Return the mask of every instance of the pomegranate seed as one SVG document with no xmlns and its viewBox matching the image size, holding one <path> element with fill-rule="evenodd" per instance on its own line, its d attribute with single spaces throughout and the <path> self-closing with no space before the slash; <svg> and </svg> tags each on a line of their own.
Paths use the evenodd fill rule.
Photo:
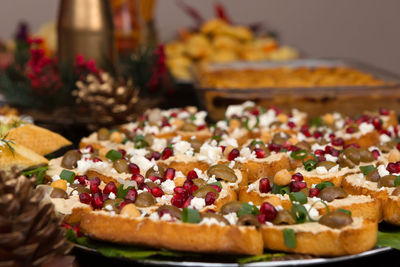
<svg viewBox="0 0 400 267">
<path fill-rule="evenodd" d="M 387 165 L 387 169 L 386 167 L 387 171 L 389 171 L 391 173 L 396 173 L 397 171 L 396 164 L 391 162 Z"/>
<path fill-rule="evenodd" d="M 122 210 L 122 208 L 126 205 L 130 203 L 131 202 L 124 201 L 120 203 L 117 208 L 120 210 Z"/>
<path fill-rule="evenodd" d="M 363 122 L 367 123 L 370 122 L 371 118 L 369 115 L 362 115 L 357 119 L 356 123 L 359 124 L 363 123 Z"/>
<path fill-rule="evenodd" d="M 90 190 L 92 194 L 99 193 L 101 193 L 101 190 L 97 184 L 91 184 L 90 186 Z"/>
<path fill-rule="evenodd" d="M 400 150 L 400 141 L 396 146 L 397 149 Z"/>
<path fill-rule="evenodd" d="M 325 152 L 324 150 L 318 149 L 316 150 L 315 150 L 314 154 L 318 156 L 324 156 Z"/>
<path fill-rule="evenodd" d="M 176 112 L 172 112 L 170 116 L 175 118 L 176 116 L 177 118 L 177 113 Z"/>
<path fill-rule="evenodd" d="M 101 209 L 103 205 L 103 199 L 102 195 L 98 193 L 94 193 L 92 199 L 91 203 L 94 210 L 95 209 Z"/>
<path fill-rule="evenodd" d="M 145 178 L 142 175 L 137 173 L 138 174 L 134 174 L 131 176 L 131 180 L 137 181 L 136 182 L 138 186 L 144 183 Z"/>
<path fill-rule="evenodd" d="M 139 188 L 141 190 L 145 190 L 149 192 L 151 192 L 151 190 L 149 186 L 145 183 L 144 183 L 140 185 Z"/>
<path fill-rule="evenodd" d="M 221 192 L 222 188 L 217 185 L 208 185 L 214 188 L 216 190 L 218 191 L 216 192 Z"/>
<path fill-rule="evenodd" d="M 380 130 L 382 129 L 382 123 L 380 119 L 376 117 L 372 120 L 372 124 L 373 124 L 375 129 Z"/>
<path fill-rule="evenodd" d="M 303 181 L 303 179 L 304 179 L 302 174 L 300 173 L 296 173 L 292 175 L 292 179 L 295 181 L 300 182 L 298 181 Z"/>
<path fill-rule="evenodd" d="M 109 199 L 109 195 L 108 194 L 104 194 L 103 192 L 102 197 L 103 202 L 107 201 Z"/>
<path fill-rule="evenodd" d="M 182 208 L 185 202 L 185 199 L 180 195 L 177 194 L 173 196 L 171 200 L 171 204 L 179 208 Z"/>
<path fill-rule="evenodd" d="M 255 116 L 256 116 L 260 115 L 260 111 L 256 108 L 252 110 L 251 109 L 250 114 L 251 114 Z"/>
<path fill-rule="evenodd" d="M 270 145 L 269 143 L 268 149 L 271 151 L 273 151 L 277 153 L 280 152 L 280 151 L 282 147 L 281 145 L 272 143 Z"/>
<path fill-rule="evenodd" d="M 393 135 L 387 130 L 381 130 L 380 133 L 382 136 L 384 134 L 390 137 Z"/>
<path fill-rule="evenodd" d="M 166 179 L 173 180 L 175 176 L 175 169 L 173 168 L 167 168 L 167 169 L 164 174 L 164 178 Z"/>
<path fill-rule="evenodd" d="M 228 155 L 227 157 L 229 161 L 231 161 L 238 157 L 239 155 L 240 157 L 240 152 L 239 150 L 235 148 L 236 149 L 232 149 L 232 150 Z"/>
<path fill-rule="evenodd" d="M 80 202 L 86 204 L 90 204 L 92 200 L 92 199 L 89 193 L 81 193 L 79 196 Z"/>
<path fill-rule="evenodd" d="M 288 127 L 292 129 L 296 127 L 296 124 L 294 122 L 290 121 L 288 123 Z"/>
<path fill-rule="evenodd" d="M 197 171 L 192 170 L 190 171 L 189 171 L 187 175 L 187 179 L 191 180 L 199 178 L 198 177 L 198 176 L 196 172 Z"/>
<path fill-rule="evenodd" d="M 200 131 L 206 128 L 206 125 L 202 125 L 198 126 L 197 130 Z"/>
<path fill-rule="evenodd" d="M 125 199 L 126 202 L 131 203 L 135 202 L 138 195 L 137 190 L 134 188 L 130 188 L 127 193 L 124 199 Z"/>
<path fill-rule="evenodd" d="M 396 173 L 399 173 L 400 171 L 400 161 L 396 162 Z"/>
<path fill-rule="evenodd" d="M 288 151 L 296 151 L 301 150 L 299 148 L 293 145 L 290 145 L 288 149 Z"/>
<path fill-rule="evenodd" d="M 93 162 L 96 162 L 94 163 L 98 162 L 102 162 L 102 160 L 100 158 L 96 157 L 94 159 L 93 157 Z"/>
<path fill-rule="evenodd" d="M 224 152 L 226 148 L 226 146 L 221 145 L 220 147 L 222 150 L 222 152 Z"/>
<path fill-rule="evenodd" d="M 185 201 L 183 205 L 183 208 L 188 207 L 191 203 L 191 201 L 194 197 L 193 196 L 189 196 Z"/>
<path fill-rule="evenodd" d="M 380 152 L 376 149 L 375 148 L 372 152 L 374 156 L 374 159 L 377 160 L 379 158 L 380 154 Z"/>
<path fill-rule="evenodd" d="M 172 148 L 168 147 L 166 147 L 163 151 L 161 157 L 162 160 L 165 160 L 169 158 L 169 157 L 173 155 L 173 151 Z"/>
<path fill-rule="evenodd" d="M 175 193 L 182 196 L 185 200 L 187 198 L 189 194 L 188 194 L 187 190 L 183 187 L 182 186 L 178 186 L 174 188 L 174 193 Z"/>
<path fill-rule="evenodd" d="M 171 125 L 168 121 L 168 119 L 164 117 L 163 116 L 162 121 L 161 127 L 170 127 Z"/>
<path fill-rule="evenodd" d="M 85 149 L 88 149 L 89 151 L 89 153 L 93 153 L 94 151 L 94 149 L 92 145 L 87 145 Z"/>
<path fill-rule="evenodd" d="M 346 129 L 346 133 L 347 133 L 351 134 L 355 132 L 355 129 L 351 127 L 349 127 Z"/>
<path fill-rule="evenodd" d="M 322 162 L 327 160 L 326 159 L 324 156 L 317 156 L 318 162 Z"/>
<path fill-rule="evenodd" d="M 85 175 L 79 175 L 75 176 L 74 180 L 78 180 L 81 185 L 85 185 L 87 180 L 88 180 L 88 177 Z"/>
<path fill-rule="evenodd" d="M 325 152 L 333 156 L 338 157 L 340 153 L 339 150 L 337 150 L 330 146 L 326 146 L 325 148 Z"/>
<path fill-rule="evenodd" d="M 384 108 L 380 108 L 379 113 L 380 111 L 380 115 L 385 116 L 389 116 L 390 115 L 390 111 L 388 109 Z"/>
<path fill-rule="evenodd" d="M 350 147 L 360 148 L 360 145 L 356 143 L 353 143 L 346 145 L 342 148 L 346 149 Z"/>
<path fill-rule="evenodd" d="M 164 179 L 158 176 L 149 176 L 151 177 L 147 177 L 154 182 L 158 180 L 163 181 L 164 181 Z"/>
<path fill-rule="evenodd" d="M 330 136 L 329 137 L 331 140 L 335 138 L 337 136 L 333 133 L 332 133 L 328 135 Z"/>
<path fill-rule="evenodd" d="M 309 197 L 317 197 L 319 193 L 320 192 L 318 188 L 311 188 L 309 191 Z"/>
<path fill-rule="evenodd" d="M 89 181 L 90 185 L 94 184 L 98 186 L 99 186 L 101 182 L 99 178 L 97 177 L 93 177 L 95 178 L 91 178 Z"/>
<path fill-rule="evenodd" d="M 190 194 L 193 194 L 198 188 L 192 181 L 187 179 L 187 181 L 186 179 L 183 185 L 184 189 Z"/>
<path fill-rule="evenodd" d="M 124 158 L 126 154 L 126 150 L 122 149 L 118 149 L 117 151 L 121 153 Z"/>
<path fill-rule="evenodd" d="M 259 148 L 255 148 L 254 150 L 257 158 L 262 159 L 260 158 L 265 158 L 266 154 L 265 150 Z"/>
<path fill-rule="evenodd" d="M 302 181 L 293 181 L 289 184 L 291 192 L 299 192 L 301 189 L 306 188 L 306 183 Z"/>
<path fill-rule="evenodd" d="M 266 193 L 270 192 L 271 188 L 271 187 L 269 179 L 265 178 L 261 178 L 263 179 L 260 179 L 259 184 L 259 189 L 261 193 Z"/>
<path fill-rule="evenodd" d="M 154 187 L 152 188 L 151 189 L 151 194 L 155 197 L 160 197 L 165 193 L 158 187 Z"/>
<path fill-rule="evenodd" d="M 266 221 L 267 216 L 264 214 L 261 213 L 257 215 L 257 217 L 258 221 L 262 224 L 264 224 Z"/>
<path fill-rule="evenodd" d="M 140 169 L 138 165 L 134 163 L 129 163 L 129 166 L 128 164 L 131 174 L 140 174 Z"/>
<path fill-rule="evenodd" d="M 313 137 L 316 139 L 321 138 L 323 136 L 322 132 L 318 131 L 316 131 L 313 133 Z"/>
<path fill-rule="evenodd" d="M 118 190 L 117 187 L 113 181 L 112 181 L 108 183 L 105 187 L 103 191 L 104 194 L 110 194 L 111 192 L 115 194 L 116 195 Z"/>
<path fill-rule="evenodd" d="M 335 146 L 342 146 L 344 145 L 344 141 L 343 138 L 339 138 L 341 137 L 337 138 L 336 138 L 332 140 L 332 145 Z"/>
<path fill-rule="evenodd" d="M 205 197 L 205 201 L 206 205 L 211 205 L 215 202 L 216 198 L 216 194 L 213 192 L 208 192 Z"/>
<path fill-rule="evenodd" d="M 260 213 L 265 215 L 265 220 L 268 221 L 272 221 L 277 215 L 277 211 L 274 206 L 267 202 L 263 202 L 260 208 Z"/>
<path fill-rule="evenodd" d="M 308 125 L 302 125 L 300 129 L 301 133 L 307 137 L 311 137 L 311 135 L 309 131 Z"/>
</svg>

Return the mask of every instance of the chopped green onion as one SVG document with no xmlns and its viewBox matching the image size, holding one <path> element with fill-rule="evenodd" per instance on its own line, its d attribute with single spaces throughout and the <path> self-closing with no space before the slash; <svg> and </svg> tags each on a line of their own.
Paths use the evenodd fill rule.
<svg viewBox="0 0 400 267">
<path fill-rule="evenodd" d="M 64 180 L 65 180 L 71 184 L 72 184 L 76 175 L 74 172 L 67 170 L 62 170 L 62 172 L 60 174 L 60 178 Z"/>
<path fill-rule="evenodd" d="M 122 153 L 119 152 L 115 150 L 111 150 L 107 152 L 106 157 L 107 158 L 113 161 L 117 160 L 122 158 Z"/>
<path fill-rule="evenodd" d="M 362 172 L 364 176 L 368 175 L 371 171 L 375 170 L 375 169 L 374 165 L 368 165 L 366 166 L 361 166 L 359 167 L 361 172 Z"/>
<path fill-rule="evenodd" d="M 299 150 L 297 151 L 292 151 L 290 155 L 290 157 L 296 160 L 301 160 L 305 159 L 305 158 L 308 154 L 309 153 L 305 150 Z"/>
<path fill-rule="evenodd" d="M 337 211 L 345 213 L 350 216 L 352 216 L 352 214 L 350 210 L 340 208 L 338 209 L 337 210 Z"/>
<path fill-rule="evenodd" d="M 249 214 L 258 215 L 259 213 L 259 211 L 257 207 L 249 204 L 248 203 L 244 203 L 238 212 L 237 215 L 239 218 L 244 215 Z"/>
<path fill-rule="evenodd" d="M 182 212 L 182 222 L 193 223 L 199 223 L 201 220 L 200 214 L 199 214 L 198 210 L 188 208 L 184 208 Z"/>
<path fill-rule="evenodd" d="M 296 246 L 296 240 L 295 233 L 293 229 L 284 229 L 283 232 L 284 240 L 284 244 L 289 248 L 294 249 Z"/>
<path fill-rule="evenodd" d="M 296 202 L 294 201 L 301 203 L 299 204 L 303 204 L 307 203 L 307 199 L 306 195 L 302 192 L 298 191 L 300 192 L 297 192 L 289 193 L 289 197 L 292 202 Z"/>
<path fill-rule="evenodd" d="M 323 189 L 327 187 L 334 186 L 334 184 L 332 182 L 328 181 L 323 181 L 325 182 L 322 182 L 316 185 L 315 188 L 316 188 L 320 191 L 324 190 Z"/>
</svg>

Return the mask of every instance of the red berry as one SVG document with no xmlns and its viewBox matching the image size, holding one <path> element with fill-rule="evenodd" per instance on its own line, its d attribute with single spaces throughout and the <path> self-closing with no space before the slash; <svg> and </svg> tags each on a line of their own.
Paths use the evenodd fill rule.
<svg viewBox="0 0 400 267">
<path fill-rule="evenodd" d="M 130 203 L 131 202 L 124 201 L 120 203 L 117 208 L 120 210 L 122 210 L 122 208 L 126 205 Z"/>
<path fill-rule="evenodd" d="M 171 200 L 171 204 L 179 208 L 182 208 L 184 204 L 185 200 L 181 195 L 176 194 L 176 195 L 173 196 Z"/>
<path fill-rule="evenodd" d="M 104 194 L 103 192 L 102 197 L 103 202 L 107 201 L 109 199 L 109 195 L 108 194 Z"/>
<path fill-rule="evenodd" d="M 390 111 L 388 109 L 384 108 L 380 108 L 379 113 L 380 111 L 380 115 L 385 116 L 389 116 L 390 115 Z"/>
<path fill-rule="evenodd" d="M 308 128 L 308 125 L 302 125 L 300 129 L 301 133 L 307 137 L 311 137 L 311 135 Z"/>
<path fill-rule="evenodd" d="M 380 152 L 376 149 L 375 148 L 372 152 L 374 156 L 374 159 L 377 160 L 379 158 L 380 154 Z"/>
<path fill-rule="evenodd" d="M 344 145 L 344 141 L 343 138 L 339 138 L 341 137 L 337 138 L 336 138 L 332 140 L 332 145 L 335 146 L 342 146 Z"/>
<path fill-rule="evenodd" d="M 173 180 L 175 176 L 175 169 L 173 168 L 167 168 L 167 169 L 164 174 L 164 178 L 166 179 Z"/>
<path fill-rule="evenodd" d="M 271 188 L 271 187 L 269 179 L 265 178 L 261 178 L 263 179 L 260 179 L 259 184 L 259 189 L 261 193 L 266 193 L 270 192 Z"/>
<path fill-rule="evenodd" d="M 79 175 L 75 176 L 74 180 L 78 180 L 81 185 L 85 185 L 87 180 L 88 180 L 88 177 L 85 175 Z"/>
<path fill-rule="evenodd" d="M 160 197 L 165 193 L 158 187 L 154 187 L 152 188 L 151 189 L 151 194 L 155 197 Z"/>
<path fill-rule="evenodd" d="M 318 162 L 322 162 L 327 160 L 326 159 L 324 156 L 317 156 Z"/>
<path fill-rule="evenodd" d="M 294 122 L 290 121 L 288 123 L 288 127 L 292 129 L 296 127 L 296 124 Z"/>
<path fill-rule="evenodd" d="M 259 148 L 255 148 L 254 150 L 256 155 L 256 157 L 260 159 L 265 158 L 266 154 L 265 150 Z"/>
<path fill-rule="evenodd" d="M 389 171 L 391 173 L 396 173 L 397 171 L 396 164 L 392 162 L 391 162 L 387 165 L 387 169 L 386 167 L 387 171 Z"/>
<path fill-rule="evenodd" d="M 277 211 L 274 206 L 267 202 L 263 202 L 260 208 L 260 213 L 265 215 L 265 219 L 266 221 L 270 221 L 274 220 L 277 215 Z"/>
<path fill-rule="evenodd" d="M 215 202 L 216 198 L 216 194 L 213 192 L 208 192 L 205 197 L 205 201 L 206 205 L 211 205 Z"/>
<path fill-rule="evenodd" d="M 322 132 L 318 131 L 316 131 L 313 133 L 313 137 L 316 139 L 321 138 L 323 136 Z"/>
<path fill-rule="evenodd" d="M 196 172 L 197 171 L 192 170 L 190 171 L 189 171 L 187 175 L 187 179 L 191 180 L 199 178 L 198 177 L 198 176 Z"/>
<path fill-rule="evenodd" d="M 384 134 L 390 137 L 392 136 L 391 132 L 390 132 L 387 130 L 381 130 L 380 133 L 382 136 Z"/>
<path fill-rule="evenodd" d="M 195 185 L 192 181 L 187 179 L 184 183 L 183 186 L 185 189 L 189 194 L 193 194 L 198 188 L 199 187 Z"/>
<path fill-rule="evenodd" d="M 140 174 L 140 169 L 138 165 L 134 163 L 129 163 L 129 166 L 128 164 L 131 174 Z"/>
<path fill-rule="evenodd" d="M 318 156 L 324 156 L 325 152 L 324 150 L 318 149 L 316 150 L 315 150 L 314 154 Z"/>
<path fill-rule="evenodd" d="M 337 150 L 330 146 L 326 146 L 325 149 L 325 153 L 327 153 L 333 156 L 338 157 L 340 153 L 339 150 Z"/>
<path fill-rule="evenodd" d="M 232 149 L 230 153 L 229 153 L 227 157 L 229 161 L 231 161 L 238 157 L 240 155 L 240 151 L 239 150 L 235 148 L 236 149 Z"/>
<path fill-rule="evenodd" d="M 302 174 L 300 173 L 296 173 L 292 175 L 292 179 L 295 181 L 300 182 L 298 181 L 303 181 L 304 178 Z"/>
<path fill-rule="evenodd" d="M 311 188 L 309 191 L 309 197 L 314 197 L 318 196 L 319 192 L 320 192 L 318 188 Z"/>
<path fill-rule="evenodd" d="M 257 215 L 257 217 L 258 221 L 262 224 L 264 224 L 266 221 L 267 216 L 264 214 L 261 213 Z"/>
<path fill-rule="evenodd" d="M 89 181 L 90 185 L 94 184 L 98 186 L 99 186 L 101 182 L 99 178 L 97 177 L 93 177 L 95 178 L 91 178 Z"/>
<path fill-rule="evenodd" d="M 293 181 L 289 184 L 291 192 L 299 192 L 301 189 L 306 188 L 306 183 L 302 181 Z"/>
<path fill-rule="evenodd" d="M 102 160 L 100 158 L 96 157 L 94 159 L 93 157 L 93 162 L 96 162 L 94 163 L 98 162 L 102 162 Z"/>
<path fill-rule="evenodd" d="M 144 183 L 145 178 L 140 174 L 134 174 L 131 176 L 131 180 L 137 181 L 136 182 L 138 186 L 139 186 Z"/>
<path fill-rule="evenodd" d="M 189 194 L 188 194 L 187 190 L 183 187 L 182 186 L 178 186 L 174 188 L 174 192 L 177 194 L 181 196 L 185 199 L 187 198 Z"/>
<path fill-rule="evenodd" d="M 197 130 L 200 131 L 206 128 L 206 125 L 202 125 L 198 126 Z"/>
<path fill-rule="evenodd" d="M 353 127 L 349 127 L 346 129 L 346 133 L 347 133 L 351 134 L 355 132 L 355 129 Z"/>
<path fill-rule="evenodd" d="M 282 146 L 278 144 L 271 143 L 270 145 L 269 143 L 268 149 L 271 151 L 273 151 L 277 153 L 281 150 Z"/>
<path fill-rule="evenodd" d="M 79 196 L 80 202 L 86 204 L 90 204 L 92 200 L 91 196 L 89 195 L 91 194 L 84 192 L 86 193 L 81 193 Z"/>
<path fill-rule="evenodd" d="M 126 150 L 122 149 L 118 149 L 117 151 L 121 153 L 124 158 L 126 154 Z"/>
<path fill-rule="evenodd" d="M 167 159 L 173 155 L 173 151 L 172 148 L 168 147 L 166 147 L 163 151 L 161 157 L 162 160 L 166 160 Z"/>
<path fill-rule="evenodd" d="M 218 191 L 216 192 L 221 192 L 222 188 L 220 186 L 216 185 L 208 185 L 214 188 L 216 190 Z"/>
<path fill-rule="evenodd" d="M 376 117 L 372 120 L 372 124 L 373 124 L 375 129 L 377 130 L 381 130 L 382 128 L 382 123 L 380 119 Z"/>
<path fill-rule="evenodd" d="M 94 210 L 95 209 L 101 209 L 103 205 L 103 198 L 101 194 L 99 193 L 94 193 L 92 199 L 91 203 Z"/>
<path fill-rule="evenodd" d="M 155 160 L 159 160 L 161 158 L 161 154 L 159 152 L 155 151 L 153 151 L 149 156 L 145 156 L 150 160 L 154 159 Z"/>
<path fill-rule="evenodd" d="M 99 193 L 101 193 L 101 190 L 98 185 L 93 183 L 94 184 L 90 184 L 90 190 L 92 194 Z"/>
<path fill-rule="evenodd" d="M 126 198 L 124 198 L 127 203 L 131 203 L 135 202 L 138 195 L 137 190 L 134 188 L 130 188 L 127 193 L 125 197 Z"/>
<path fill-rule="evenodd" d="M 113 181 L 112 181 L 108 183 L 105 187 L 103 191 L 104 194 L 110 194 L 111 192 L 115 194 L 116 195 L 118 190 L 117 187 Z"/>
<path fill-rule="evenodd" d="M 260 115 L 260 111 L 256 108 L 252 110 L 251 109 L 250 113 L 255 116 L 256 116 Z"/>
<path fill-rule="evenodd" d="M 330 136 L 329 137 L 331 140 L 335 138 L 337 136 L 333 133 L 332 133 L 328 135 Z"/>
<path fill-rule="evenodd" d="M 161 128 L 162 127 L 167 127 L 168 125 L 168 127 L 172 125 L 169 123 L 167 118 L 163 117 L 162 120 Z"/>
<path fill-rule="evenodd" d="M 185 201 L 183 205 L 183 208 L 188 207 L 191 203 L 191 201 L 194 197 L 193 196 L 189 196 Z"/>
<path fill-rule="evenodd" d="M 94 151 L 94 149 L 92 145 L 87 145 L 86 148 L 87 149 L 89 150 L 89 153 L 93 153 Z"/>
</svg>

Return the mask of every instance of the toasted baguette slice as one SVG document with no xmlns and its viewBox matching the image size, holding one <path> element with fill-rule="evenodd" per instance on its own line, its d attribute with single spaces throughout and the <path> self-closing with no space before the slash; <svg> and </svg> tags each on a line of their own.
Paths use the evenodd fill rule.
<svg viewBox="0 0 400 267">
<path fill-rule="evenodd" d="M 176 250 L 204 253 L 239 254 L 250 255 L 255 255 L 262 254 L 263 250 L 263 245 L 261 233 L 254 227 L 210 225 L 203 225 L 177 222 L 155 221 L 145 217 L 133 218 L 127 217 L 120 215 L 111 216 L 104 212 L 91 212 L 83 214 L 81 224 L 82 231 L 89 236 L 97 239 L 117 243 L 135 245 L 141 245 Z"/>
<path fill-rule="evenodd" d="M 377 222 L 374 222 L 360 218 L 353 218 L 353 223 L 341 229 L 333 229 L 315 222 L 294 225 L 276 226 L 263 226 L 261 230 L 264 242 L 264 248 L 268 249 L 295 253 L 310 254 L 318 256 L 339 256 L 359 253 L 371 249 L 376 244 L 377 236 Z M 296 246 L 293 250 L 285 245 L 283 231 L 285 229 L 291 229 L 295 230 Z"/>
<path fill-rule="evenodd" d="M 12 143 L 13 152 L 7 145 L 0 146 L 0 170 L 10 171 L 14 167 L 19 170 L 23 170 L 28 168 L 43 165 L 48 165 L 48 160 L 30 149 L 23 146 L 18 143 Z"/>
<path fill-rule="evenodd" d="M 387 201 L 384 202 L 383 207 L 383 211 L 384 221 L 394 225 L 400 226 L 400 198 L 397 196 L 389 196 L 387 200 Z"/>
<path fill-rule="evenodd" d="M 347 167 L 335 172 L 321 173 L 323 174 L 319 173 L 316 169 L 309 171 L 305 170 L 304 167 L 300 167 L 295 170 L 294 173 L 300 173 L 302 174 L 307 185 L 307 187 L 312 187 L 312 185 L 318 184 L 322 182 L 328 181 L 332 182 L 335 186 L 340 186 L 342 182 L 342 181 L 347 175 L 352 174 L 359 171 L 359 169 L 357 168 L 351 169 L 347 168 Z"/>
<path fill-rule="evenodd" d="M 362 148 L 366 148 L 377 145 L 379 142 L 380 135 L 378 131 L 375 130 L 360 136 L 347 139 L 344 140 L 345 145 L 350 145 L 348 144 L 356 143 Z"/>
<path fill-rule="evenodd" d="M 259 179 L 264 177 L 273 176 L 279 171 L 283 169 L 290 169 L 290 164 L 289 159 L 285 153 L 278 153 L 263 159 L 259 159 L 249 160 L 243 163 L 246 167 L 248 171 L 248 182 L 251 183 Z"/>
<path fill-rule="evenodd" d="M 50 153 L 56 151 L 61 148 L 72 144 L 70 141 L 58 134 L 43 128 L 31 124 L 27 124 L 10 130 L 8 138 L 9 138 L 22 145 L 32 150 L 41 155 L 45 155 Z"/>
</svg>

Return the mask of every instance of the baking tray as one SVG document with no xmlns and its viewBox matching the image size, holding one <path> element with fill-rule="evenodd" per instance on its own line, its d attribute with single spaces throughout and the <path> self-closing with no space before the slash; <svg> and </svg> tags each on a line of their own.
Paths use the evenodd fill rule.
<svg viewBox="0 0 400 267">
<path fill-rule="evenodd" d="M 389 247 L 377 247 L 367 251 L 357 254 L 345 256 L 330 258 L 323 258 L 301 259 L 295 260 L 273 261 L 263 261 L 259 262 L 247 263 L 242 264 L 234 262 L 220 262 L 210 259 L 205 256 L 203 260 L 194 259 L 193 261 L 191 260 L 161 260 L 163 259 L 157 260 L 150 259 L 142 260 L 136 260 L 124 258 L 116 258 L 116 260 L 127 262 L 134 264 L 146 265 L 151 266 L 187 266 L 210 267 L 222 266 L 223 267 L 241 267 L 282 266 L 305 266 L 326 264 L 330 264 L 352 260 L 360 259 L 371 256 L 391 251 L 393 249 Z M 80 245 L 74 244 L 76 248 L 83 251 L 87 253 L 101 255 L 96 249 L 86 247 Z"/>
<path fill-rule="evenodd" d="M 372 75 L 377 78 L 386 82 L 384 85 L 372 86 L 333 86 L 311 87 L 272 87 L 251 89 L 235 88 L 205 88 L 200 86 L 199 81 L 200 77 L 197 76 L 194 84 L 196 93 L 199 99 L 200 105 L 208 111 L 213 120 L 218 120 L 224 118 L 224 111 L 228 105 L 240 103 L 246 100 L 253 100 L 258 104 L 264 106 L 276 105 L 287 111 L 293 108 L 297 108 L 307 112 L 312 116 L 316 116 L 327 112 L 338 111 L 348 115 L 354 115 L 361 110 L 375 110 L 383 106 L 400 112 L 400 76 L 371 65 L 357 61 L 348 59 L 299 59 L 294 61 L 278 62 L 238 62 L 226 64 L 213 64 L 208 66 L 207 70 L 234 69 L 260 69 L 282 67 L 296 68 L 303 67 L 311 68 L 322 67 L 335 67 L 344 66 L 357 69 L 361 71 Z"/>
</svg>

